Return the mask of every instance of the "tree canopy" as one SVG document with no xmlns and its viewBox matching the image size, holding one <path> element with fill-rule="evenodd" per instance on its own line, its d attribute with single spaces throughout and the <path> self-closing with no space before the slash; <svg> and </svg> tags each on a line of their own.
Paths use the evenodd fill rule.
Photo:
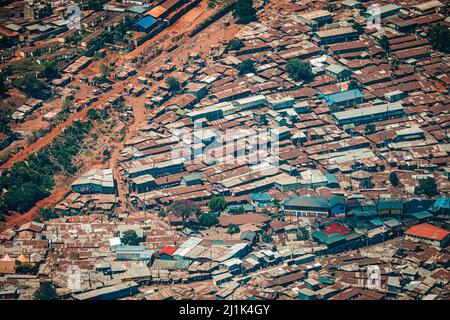
<svg viewBox="0 0 450 320">
<path fill-rule="evenodd" d="M 13 80 L 13 86 L 26 94 L 27 96 L 39 99 L 45 99 L 48 95 L 48 88 L 46 84 L 35 76 L 30 74 L 28 74 L 21 78 L 17 78 Z"/>
<path fill-rule="evenodd" d="M 233 16 L 238 19 L 239 24 L 240 23 L 244 23 L 245 24 L 256 20 L 257 18 L 256 10 L 253 6 L 253 1 L 251 0 L 238 0 L 233 11 Z"/>
<path fill-rule="evenodd" d="M 295 81 L 308 80 L 312 78 L 313 77 L 313 73 L 311 67 L 308 63 L 302 61 L 296 58 L 293 58 L 288 61 L 286 66 L 286 70 L 291 78 Z"/>
<path fill-rule="evenodd" d="M 429 196 L 431 197 L 437 195 L 438 193 L 436 182 L 434 178 L 430 177 L 428 178 L 419 180 L 419 184 L 420 185 L 415 188 L 415 193 L 421 195 L 419 194 L 424 194 Z"/>
<path fill-rule="evenodd" d="M 168 209 L 171 212 L 175 215 L 181 217 L 183 221 L 183 225 L 192 215 L 199 215 L 201 211 L 199 207 L 193 202 L 188 200 L 184 200 L 182 201 L 176 201 L 171 204 Z"/>
<path fill-rule="evenodd" d="M 229 224 L 227 229 L 227 233 L 229 234 L 233 234 L 241 232 L 240 231 L 240 230 L 239 226 L 238 226 L 234 224 Z"/>
<path fill-rule="evenodd" d="M 226 48 L 228 52 L 229 51 L 238 50 L 245 46 L 242 40 L 237 38 L 233 38 L 229 43 Z"/>
<path fill-rule="evenodd" d="M 226 203 L 224 197 L 221 197 L 213 196 L 210 200 L 208 204 L 209 209 L 212 211 L 218 212 L 222 212 L 226 208 L 227 204 Z"/>
<path fill-rule="evenodd" d="M 237 67 L 238 70 L 241 75 L 249 73 L 256 73 L 256 70 L 254 66 L 254 62 L 250 59 L 247 59 L 238 64 Z"/>
<path fill-rule="evenodd" d="M 432 45 L 434 47 L 433 48 L 446 53 L 450 52 L 450 30 L 446 27 L 440 24 L 436 25 L 434 25 L 430 27 L 427 31 L 427 37 Z"/>
<path fill-rule="evenodd" d="M 391 172 L 389 176 L 389 180 L 391 184 L 395 187 L 399 186 L 400 183 L 399 180 L 398 176 L 396 172 Z"/>
<path fill-rule="evenodd" d="M 198 218 L 200 225 L 204 226 L 205 227 L 211 227 L 219 223 L 219 221 L 217 217 L 213 214 L 209 213 L 201 213 Z"/>
<path fill-rule="evenodd" d="M 45 283 L 41 283 L 39 288 L 34 294 L 34 298 L 38 300 L 58 300 L 58 296 L 56 292 L 56 290 L 52 284 L 48 282 L 43 282 Z"/>
<path fill-rule="evenodd" d="M 58 218 L 58 214 L 49 208 L 39 208 L 38 212 L 41 217 L 43 221 L 45 221 Z"/>
<path fill-rule="evenodd" d="M 170 91 L 174 92 L 178 92 L 181 88 L 180 82 L 175 78 L 173 77 L 169 77 L 166 79 L 166 83 L 169 88 Z"/>
<path fill-rule="evenodd" d="M 139 243 L 139 239 L 137 234 L 135 230 L 127 230 L 123 233 L 122 242 L 125 245 L 138 245 Z"/>
</svg>

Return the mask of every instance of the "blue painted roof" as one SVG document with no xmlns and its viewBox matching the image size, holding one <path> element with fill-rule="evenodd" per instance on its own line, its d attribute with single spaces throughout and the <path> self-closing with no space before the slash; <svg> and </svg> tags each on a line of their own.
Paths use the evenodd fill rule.
<svg viewBox="0 0 450 320">
<path fill-rule="evenodd" d="M 339 184 L 339 180 L 336 175 L 328 173 L 327 173 L 324 175 L 327 180 L 327 183 L 330 184 L 332 183 Z"/>
<path fill-rule="evenodd" d="M 424 211 L 420 212 L 414 213 L 411 215 L 415 218 L 421 220 L 419 219 L 424 219 L 433 217 L 433 213 L 432 215 L 431 213 L 427 211 Z"/>
<path fill-rule="evenodd" d="M 325 95 L 323 96 L 329 105 L 330 104 L 337 103 L 347 101 L 354 99 L 361 98 L 363 97 L 362 92 L 358 89 L 354 89 L 352 90 L 336 93 L 337 94 Z"/>
<path fill-rule="evenodd" d="M 157 22 L 157 21 L 158 20 L 153 17 L 148 15 L 138 21 L 135 25 L 136 26 L 138 26 L 144 29 L 147 29 Z"/>
<path fill-rule="evenodd" d="M 450 207 L 450 198 L 448 197 L 441 197 L 437 198 L 434 204 L 435 207 L 440 208 L 444 208 L 449 209 Z"/>
</svg>

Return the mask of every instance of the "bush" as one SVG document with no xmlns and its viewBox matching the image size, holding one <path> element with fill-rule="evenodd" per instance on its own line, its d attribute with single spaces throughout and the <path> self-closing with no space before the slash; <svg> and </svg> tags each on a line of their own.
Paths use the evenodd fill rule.
<svg viewBox="0 0 450 320">
<path fill-rule="evenodd" d="M 180 90 L 181 86 L 179 82 L 176 78 L 172 77 L 170 77 L 166 79 L 166 83 L 168 86 L 170 91 L 174 92 L 178 92 Z"/>
<path fill-rule="evenodd" d="M 240 231 L 240 230 L 239 226 L 233 224 L 229 224 L 228 227 L 227 232 L 228 234 L 232 234 L 239 233 Z"/>
<path fill-rule="evenodd" d="M 202 226 L 207 227 L 211 227 L 219 223 L 219 221 L 217 217 L 213 214 L 209 213 L 203 213 L 199 215 L 199 222 Z"/>
<path fill-rule="evenodd" d="M 57 213 L 53 211 L 49 208 L 40 208 L 38 211 L 39 215 L 42 217 L 43 221 L 47 221 L 53 219 L 55 219 L 59 217 Z"/>
<path fill-rule="evenodd" d="M 224 197 L 219 197 L 213 196 L 210 200 L 208 204 L 208 206 L 211 211 L 218 212 L 222 212 L 226 207 L 226 203 Z"/>
<path fill-rule="evenodd" d="M 51 283 L 46 282 L 41 284 L 39 288 L 34 294 L 34 298 L 37 300 L 58 300 L 58 296 L 54 287 Z"/>
</svg>

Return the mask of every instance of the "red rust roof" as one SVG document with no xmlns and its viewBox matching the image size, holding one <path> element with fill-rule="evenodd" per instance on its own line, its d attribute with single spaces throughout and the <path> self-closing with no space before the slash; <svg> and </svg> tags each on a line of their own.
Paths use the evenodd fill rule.
<svg viewBox="0 0 450 320">
<path fill-rule="evenodd" d="M 159 251 L 159 255 L 164 254 L 168 254 L 166 255 L 172 256 L 173 254 L 177 249 L 176 247 L 171 246 L 167 246 L 165 247 Z"/>
<path fill-rule="evenodd" d="M 444 239 L 448 236 L 450 232 L 443 229 L 427 223 L 417 225 L 413 226 L 406 231 L 405 234 L 409 235 L 414 236 L 436 240 L 440 241 Z"/>
</svg>

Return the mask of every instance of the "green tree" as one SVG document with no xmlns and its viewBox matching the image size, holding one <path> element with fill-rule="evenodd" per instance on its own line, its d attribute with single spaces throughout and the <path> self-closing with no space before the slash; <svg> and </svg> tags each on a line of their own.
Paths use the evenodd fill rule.
<svg viewBox="0 0 450 320">
<path fill-rule="evenodd" d="M 135 230 L 127 230 L 123 233 L 122 242 L 125 245 L 138 245 L 139 243 L 139 238 Z"/>
<path fill-rule="evenodd" d="M 375 132 L 376 128 L 374 124 L 367 124 L 365 128 L 365 132 L 366 134 L 370 134 L 374 132 Z"/>
<path fill-rule="evenodd" d="M 438 194 L 437 185 L 435 180 L 432 176 L 428 178 L 419 180 L 419 184 L 420 185 L 415 188 L 415 193 L 419 195 L 421 194 L 425 194 L 429 196 L 430 197 L 434 196 Z"/>
<path fill-rule="evenodd" d="M 227 228 L 227 233 L 230 234 L 235 234 L 240 232 L 240 230 L 239 226 L 238 226 L 234 224 L 229 224 Z"/>
<path fill-rule="evenodd" d="M 11 134 L 10 123 L 10 114 L 8 111 L 4 110 L 0 110 L 0 133 L 6 134 L 7 135 Z"/>
<path fill-rule="evenodd" d="M 208 204 L 209 209 L 212 211 L 217 212 L 221 212 L 227 207 L 224 197 L 221 197 L 213 196 L 210 200 Z"/>
<path fill-rule="evenodd" d="M 201 225 L 205 227 L 211 227 L 219 223 L 219 221 L 217 217 L 213 214 L 209 213 L 201 213 L 198 218 Z"/>
<path fill-rule="evenodd" d="M 364 33 L 364 29 L 363 28 L 359 23 L 356 22 L 352 23 L 353 30 L 354 28 L 360 36 L 362 34 Z"/>
<path fill-rule="evenodd" d="M 59 71 L 58 69 L 55 61 L 47 61 L 43 63 L 44 68 L 42 72 L 42 76 L 49 80 L 59 77 Z"/>
<path fill-rule="evenodd" d="M 233 16 L 238 19 L 238 23 L 243 23 L 245 24 L 256 20 L 257 18 L 256 11 L 254 7 L 253 6 L 253 1 L 251 0 L 238 0 L 233 11 Z"/>
<path fill-rule="evenodd" d="M 34 298 L 38 300 L 58 300 L 59 298 L 56 292 L 55 288 L 52 284 L 48 282 L 43 282 L 45 283 L 41 283 L 39 288 L 34 294 Z"/>
<path fill-rule="evenodd" d="M 235 207 L 229 210 L 229 213 L 233 215 L 236 215 L 243 214 L 245 211 L 243 206 L 237 206 L 239 207 Z"/>
<path fill-rule="evenodd" d="M 30 264 L 32 263 L 27 262 L 23 262 L 23 263 L 17 260 L 16 260 L 14 268 L 15 268 L 15 272 L 18 274 L 31 274 L 33 271 L 33 265 Z"/>
<path fill-rule="evenodd" d="M 237 67 L 238 70 L 241 75 L 249 73 L 256 73 L 256 70 L 254 66 L 254 62 L 250 59 L 247 59 L 238 64 Z"/>
<path fill-rule="evenodd" d="M 389 176 L 389 180 L 391 184 L 395 187 L 399 186 L 400 182 L 396 172 L 391 172 Z"/>
<path fill-rule="evenodd" d="M 380 40 L 380 44 L 383 49 L 384 49 L 387 54 L 391 53 L 390 52 L 390 46 L 389 41 L 387 37 L 388 36 L 383 35 Z"/>
<path fill-rule="evenodd" d="M 50 209 L 51 208 L 39 208 L 38 212 L 41 217 L 42 217 L 43 221 L 47 221 L 49 220 L 58 218 L 58 214 Z"/>
<path fill-rule="evenodd" d="M 36 76 L 28 74 L 25 77 L 16 79 L 13 82 L 13 86 L 25 93 L 27 96 L 39 99 L 47 98 L 48 94 L 48 88 L 46 84 L 42 81 L 36 78 Z"/>
<path fill-rule="evenodd" d="M 198 216 L 201 212 L 200 209 L 194 202 L 186 200 L 181 200 L 183 201 L 176 201 L 171 204 L 168 209 L 171 212 L 177 216 L 181 217 L 183 225 L 185 225 L 186 221 L 194 214 Z"/>
<path fill-rule="evenodd" d="M 102 7 L 102 2 L 98 0 L 88 0 L 87 2 L 88 10 L 101 11 L 103 6 Z"/>
<path fill-rule="evenodd" d="M 87 113 L 88 117 L 92 120 L 96 120 L 100 119 L 100 114 L 98 110 L 93 109 L 89 109 Z"/>
<path fill-rule="evenodd" d="M 0 96 L 2 96 L 7 92 L 6 77 L 3 73 L 0 73 Z"/>
<path fill-rule="evenodd" d="M 427 37 L 434 49 L 447 53 L 450 52 L 450 31 L 447 27 L 440 24 L 438 24 L 430 27 L 427 31 Z"/>
<path fill-rule="evenodd" d="M 348 86 L 348 90 L 352 90 L 360 88 L 359 87 L 359 85 L 357 81 L 353 80 L 351 80 Z"/>
<path fill-rule="evenodd" d="M 242 40 L 237 38 L 235 38 L 231 40 L 226 48 L 227 52 L 228 51 L 238 50 L 244 47 L 244 44 Z"/>
<path fill-rule="evenodd" d="M 302 61 L 296 58 L 293 58 L 288 61 L 286 66 L 286 70 L 291 78 L 295 81 L 308 80 L 312 78 L 313 77 L 313 73 L 311 67 L 308 63 Z"/>
<path fill-rule="evenodd" d="M 166 79 L 166 83 L 169 88 L 170 91 L 174 92 L 178 92 L 181 88 L 180 82 L 175 78 L 173 77 L 169 77 Z"/>
<path fill-rule="evenodd" d="M 268 243 L 270 243 L 272 240 L 272 238 L 270 234 L 266 233 L 265 232 L 262 236 L 262 238 L 261 238 L 263 242 Z"/>
</svg>

